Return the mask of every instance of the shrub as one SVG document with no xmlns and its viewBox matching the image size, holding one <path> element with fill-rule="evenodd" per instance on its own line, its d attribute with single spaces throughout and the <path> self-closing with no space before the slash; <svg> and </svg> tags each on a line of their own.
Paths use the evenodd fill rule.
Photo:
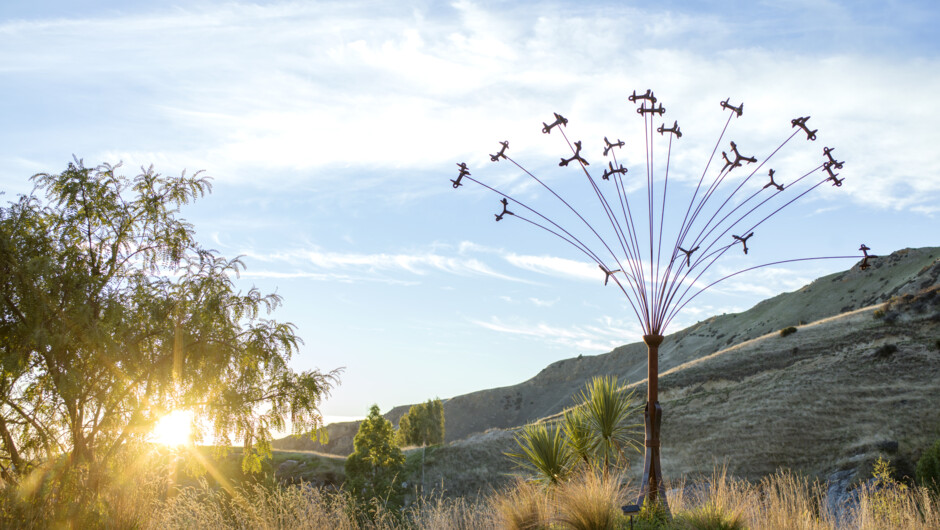
<svg viewBox="0 0 940 530">
<path fill-rule="evenodd" d="M 893 344 L 885 344 L 878 348 L 874 353 L 874 357 L 880 359 L 887 359 L 893 354 L 898 351 L 898 347 Z"/>
<path fill-rule="evenodd" d="M 919 485 L 926 487 L 940 495 L 940 439 L 934 445 L 923 452 L 916 465 L 916 480 Z"/>
<path fill-rule="evenodd" d="M 793 326 L 789 326 L 791 327 L 787 327 L 780 330 L 780 335 L 781 337 L 785 337 L 792 334 L 797 332 L 797 328 Z"/>
<path fill-rule="evenodd" d="M 669 528 L 673 526 L 669 513 L 665 505 L 660 502 L 644 502 L 636 521 L 638 529 L 656 529 Z"/>
</svg>

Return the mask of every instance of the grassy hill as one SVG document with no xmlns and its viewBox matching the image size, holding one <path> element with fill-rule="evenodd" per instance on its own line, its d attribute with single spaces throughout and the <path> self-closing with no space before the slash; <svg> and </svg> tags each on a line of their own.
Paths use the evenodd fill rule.
<svg viewBox="0 0 940 530">
<path fill-rule="evenodd" d="M 799 290 L 771 298 L 744 312 L 713 317 L 667 337 L 660 350 L 661 400 L 663 407 L 663 469 L 667 475 L 710 473 L 716 463 L 727 462 L 731 472 L 754 479 L 784 466 L 820 477 L 846 481 L 866 472 L 879 453 L 889 456 L 906 473 L 928 441 L 940 437 L 940 332 L 937 287 L 940 274 L 940 248 L 904 249 L 877 260 L 869 270 L 852 269 L 817 279 Z M 509 470 L 503 452 L 513 447 L 510 430 L 531 421 L 550 421 L 572 403 L 572 396 L 594 375 L 613 374 L 642 393 L 645 382 L 645 344 L 633 343 L 604 354 L 554 362 L 531 379 L 520 384 L 453 397 L 444 403 L 449 444 L 428 452 L 425 473 L 426 487 L 441 484 L 453 493 L 473 493 L 507 480 Z M 281 449 L 312 449 L 337 454 L 349 454 L 358 423 L 330 425 L 330 445 L 319 446 L 303 438 L 279 440 L 274 446 Z M 386 416 L 396 422 L 408 405 L 394 408 Z M 778 330 L 794 325 L 797 332 L 782 338 Z M 886 311 L 883 306 L 891 299 L 896 300 Z"/>
</svg>

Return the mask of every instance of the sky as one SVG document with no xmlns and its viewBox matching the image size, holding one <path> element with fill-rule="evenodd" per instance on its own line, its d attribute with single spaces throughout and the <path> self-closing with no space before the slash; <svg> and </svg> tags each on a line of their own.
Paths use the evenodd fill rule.
<svg viewBox="0 0 940 530">
<path fill-rule="evenodd" d="M 857 255 L 861 242 L 877 253 L 940 244 L 940 98 L 940 7 L 929 1 L 631 2 L 423 2 L 28 1 L 0 3 L 0 188 L 5 202 L 31 190 L 31 174 L 63 171 L 75 155 L 88 166 L 121 162 L 128 177 L 151 165 L 161 174 L 202 171 L 213 178 L 213 194 L 183 209 L 203 245 L 248 265 L 237 285 L 281 294 L 285 302 L 272 317 L 295 324 L 304 344 L 291 365 L 298 370 L 345 368 L 339 385 L 320 408 L 329 420 L 363 417 L 374 402 L 385 412 L 393 406 L 519 383 L 558 359 L 602 353 L 642 338 L 639 318 L 628 300 L 582 251 L 513 215 L 494 223 L 501 196 L 467 180 L 455 191 L 456 163 L 466 163 L 473 177 L 514 197 L 508 208 L 522 214 L 521 201 L 562 225 L 597 253 L 618 241 L 582 168 L 557 164 L 573 153 L 559 132 L 541 133 L 556 111 L 569 120 L 563 131 L 570 141 L 581 141 L 591 177 L 610 194 L 612 183 L 599 178 L 610 159 L 602 156 L 603 138 L 625 140 L 615 152 L 625 168 L 626 196 L 640 214 L 647 203 L 647 146 L 652 145 L 656 211 L 669 165 L 663 241 L 671 249 L 699 178 L 712 183 L 722 162 L 707 163 L 712 150 L 730 152 L 730 142 L 762 161 L 795 131 L 799 133 L 746 183 L 753 166 L 731 171 L 708 204 L 715 207 L 731 196 L 724 214 L 762 187 L 769 167 L 785 185 L 823 163 L 822 147 L 834 147 L 843 186 L 820 185 L 756 228 L 746 256 L 737 245 L 722 255 L 691 288 L 739 270 L 788 258 Z M 859 262 L 854 258 L 768 266 L 719 283 L 684 306 L 667 328 L 668 334 L 716 314 L 735 312 Z M 651 89 L 667 111 L 654 125 L 678 123 L 684 136 L 648 134 L 628 95 Z M 599 231 L 599 237 L 521 169 L 536 176 L 563 197 Z M 818 134 L 814 142 L 792 127 L 790 119 L 806 116 Z M 746 104 L 741 118 L 718 105 L 729 98 L 732 105 Z M 512 160 L 489 161 L 506 140 Z M 796 184 L 778 197 L 785 203 L 801 190 Z M 745 222 L 715 241 L 726 246 Z M 824 179 L 820 169 L 800 184 Z"/>
</svg>

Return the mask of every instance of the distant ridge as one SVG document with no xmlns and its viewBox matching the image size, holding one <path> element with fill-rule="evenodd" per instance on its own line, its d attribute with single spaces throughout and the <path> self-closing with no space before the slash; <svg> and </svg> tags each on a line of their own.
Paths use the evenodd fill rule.
<svg viewBox="0 0 940 530">
<path fill-rule="evenodd" d="M 870 269 L 861 272 L 857 264 L 845 271 L 822 277 L 794 292 L 784 293 L 761 302 L 745 312 L 715 316 L 668 336 L 660 348 L 660 369 L 663 374 L 663 392 L 669 392 L 668 381 L 681 367 L 725 349 L 779 330 L 850 312 L 906 294 L 912 294 L 937 285 L 940 274 L 940 246 L 915 249 L 903 249 L 873 261 Z M 573 395 L 594 375 L 614 374 L 625 384 L 640 384 L 646 377 L 646 347 L 638 342 L 619 347 L 608 353 L 591 356 L 581 356 L 552 363 L 532 378 L 519 384 L 456 396 L 445 401 L 446 431 L 448 441 L 460 440 L 495 428 L 508 429 L 557 414 L 571 404 Z M 329 425 L 330 443 L 321 445 L 304 437 L 287 437 L 274 442 L 275 449 L 314 450 L 346 455 L 352 452 L 352 438 L 359 427 L 357 421 Z M 396 423 L 411 405 L 400 405 L 384 415 Z M 664 423 L 664 439 L 668 432 L 670 420 L 668 408 Z"/>
</svg>

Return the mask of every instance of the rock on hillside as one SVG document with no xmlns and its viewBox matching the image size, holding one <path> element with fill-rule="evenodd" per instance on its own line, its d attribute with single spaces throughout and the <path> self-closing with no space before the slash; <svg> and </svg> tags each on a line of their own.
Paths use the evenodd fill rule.
<svg viewBox="0 0 940 530">
<path fill-rule="evenodd" d="M 912 293 L 937 284 L 940 273 L 940 247 L 905 249 L 875 260 L 871 269 L 860 271 L 857 264 L 846 271 L 822 277 L 794 292 L 782 294 L 764 301 L 742 313 L 716 316 L 668 336 L 660 348 L 660 370 L 664 372 L 694 360 L 706 357 L 723 349 L 784 328 L 844 313 L 887 300 L 893 296 Z M 457 440 L 494 428 L 510 428 L 556 414 L 572 404 L 572 397 L 594 375 L 614 374 L 624 383 L 639 383 L 646 378 L 646 348 L 642 341 L 617 348 L 609 353 L 563 360 L 551 364 L 534 377 L 517 385 L 480 391 L 451 398 L 444 402 L 447 441 Z M 291 449 L 313 449 L 339 454 L 350 454 L 355 428 L 330 426 L 330 445 L 323 446 L 307 441 L 305 446 Z M 386 416 L 395 423 L 408 410 L 409 404 L 393 408 Z M 274 447 L 280 447 L 284 440 L 278 440 Z"/>
</svg>

